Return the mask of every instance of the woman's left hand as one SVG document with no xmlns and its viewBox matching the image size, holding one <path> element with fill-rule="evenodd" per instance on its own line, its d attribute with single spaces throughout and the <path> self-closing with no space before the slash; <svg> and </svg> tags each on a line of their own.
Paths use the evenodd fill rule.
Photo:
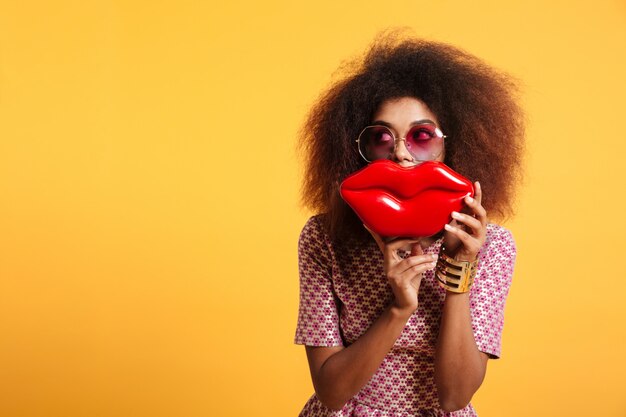
<svg viewBox="0 0 626 417">
<path fill-rule="evenodd" d="M 475 195 L 473 199 L 468 195 L 464 200 L 466 207 L 470 213 L 466 213 L 452 212 L 452 222 L 445 225 L 444 239 L 443 244 L 447 255 L 453 257 L 458 261 L 474 261 L 486 239 L 487 214 L 485 208 L 481 205 L 482 195 L 482 191 L 479 183 L 477 180 L 474 184 L 475 188 Z"/>
</svg>

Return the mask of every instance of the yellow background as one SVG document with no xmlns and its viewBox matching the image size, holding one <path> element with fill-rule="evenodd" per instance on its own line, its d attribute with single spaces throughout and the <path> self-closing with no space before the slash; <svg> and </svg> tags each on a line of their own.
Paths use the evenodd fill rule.
<svg viewBox="0 0 626 417">
<path fill-rule="evenodd" d="M 296 239 L 309 213 L 297 206 L 301 166 L 294 152 L 296 132 L 306 112 L 342 61 L 361 52 L 379 30 L 389 26 L 410 26 L 421 36 L 455 44 L 524 80 L 524 103 L 529 119 L 526 183 L 519 193 L 518 216 L 506 224 L 515 235 L 520 253 L 507 306 L 502 359 L 490 362 L 486 379 L 473 401 L 481 416 L 626 416 L 624 395 L 626 295 L 624 265 L 624 156 L 626 148 L 626 2 L 622 1 L 451 1 L 317 2 L 65 1 L 0 3 L 0 416 L 138 416 L 295 416 L 313 391 L 303 346 L 293 345 L 298 303 Z"/>
</svg>

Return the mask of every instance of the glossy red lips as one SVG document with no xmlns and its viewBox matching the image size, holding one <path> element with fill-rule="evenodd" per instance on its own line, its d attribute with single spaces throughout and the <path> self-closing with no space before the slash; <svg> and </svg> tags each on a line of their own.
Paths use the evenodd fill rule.
<svg viewBox="0 0 626 417">
<path fill-rule="evenodd" d="M 444 225 L 450 221 L 451 211 L 460 211 L 463 206 L 463 200 L 466 195 L 474 196 L 474 188 L 471 181 L 457 173 L 441 162 L 429 161 L 414 167 L 407 168 L 389 160 L 377 160 L 345 179 L 340 186 L 340 194 L 368 228 L 384 237 L 424 237 L 433 235 L 443 229 Z"/>
</svg>

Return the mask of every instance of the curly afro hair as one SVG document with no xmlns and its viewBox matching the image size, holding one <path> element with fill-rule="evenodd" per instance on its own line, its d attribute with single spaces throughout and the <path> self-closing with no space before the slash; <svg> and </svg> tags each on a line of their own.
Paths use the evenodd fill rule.
<svg viewBox="0 0 626 417">
<path fill-rule="evenodd" d="M 403 97 L 414 97 L 424 102 L 437 117 L 441 128 L 447 134 L 445 163 L 453 169 L 473 181 L 480 180 L 483 192 L 482 203 L 491 219 L 504 219 L 513 214 L 512 205 L 516 188 L 521 179 L 524 148 L 525 118 L 522 109 L 518 104 L 519 82 L 509 75 L 491 67 L 478 58 L 456 47 L 447 44 L 408 37 L 396 31 L 381 33 L 363 55 L 343 65 L 339 72 L 340 76 L 319 98 L 310 111 L 299 133 L 299 150 L 305 159 L 305 172 L 302 191 L 302 201 L 305 206 L 318 213 L 324 213 L 325 228 L 333 240 L 340 241 L 349 238 L 363 238 L 367 235 L 359 219 L 339 195 L 339 185 L 344 178 L 367 164 L 360 156 L 355 140 L 362 129 L 369 124 L 379 105 L 386 100 Z"/>
</svg>

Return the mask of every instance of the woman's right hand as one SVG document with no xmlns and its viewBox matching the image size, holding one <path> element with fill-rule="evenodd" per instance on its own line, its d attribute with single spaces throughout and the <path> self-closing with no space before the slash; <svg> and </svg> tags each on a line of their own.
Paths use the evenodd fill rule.
<svg viewBox="0 0 626 417">
<path fill-rule="evenodd" d="M 432 269 L 436 266 L 437 259 L 437 255 L 431 254 L 424 254 L 418 239 L 400 239 L 385 243 L 381 236 L 366 227 L 375 240 L 384 256 L 384 271 L 394 294 L 395 298 L 392 305 L 398 312 L 409 315 L 417 309 L 419 288 L 425 271 Z M 406 259 L 402 259 L 397 252 L 400 248 L 411 244 L 411 253 Z"/>
</svg>

